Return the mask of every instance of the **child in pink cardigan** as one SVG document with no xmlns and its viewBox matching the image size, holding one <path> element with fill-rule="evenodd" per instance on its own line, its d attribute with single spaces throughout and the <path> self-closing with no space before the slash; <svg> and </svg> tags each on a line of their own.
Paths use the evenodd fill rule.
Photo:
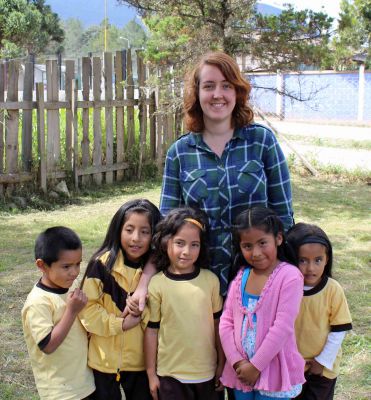
<svg viewBox="0 0 371 400">
<path fill-rule="evenodd" d="M 303 293 L 303 276 L 297 268 L 285 261 L 284 234 L 282 223 L 274 211 L 264 207 L 254 207 L 239 214 L 235 221 L 234 238 L 238 255 L 236 264 L 240 269 L 230 286 L 220 324 L 220 337 L 227 361 L 220 381 L 227 387 L 233 388 L 236 400 L 269 399 L 275 398 L 289 399 L 299 395 L 304 381 L 304 361 L 296 346 L 294 325 L 299 309 Z"/>
</svg>

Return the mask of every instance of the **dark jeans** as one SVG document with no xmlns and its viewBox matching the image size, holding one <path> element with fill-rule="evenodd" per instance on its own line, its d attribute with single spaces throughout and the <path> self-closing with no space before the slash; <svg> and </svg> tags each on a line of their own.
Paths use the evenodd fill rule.
<svg viewBox="0 0 371 400">
<path fill-rule="evenodd" d="M 334 396 L 334 391 L 336 382 L 336 378 L 334 379 L 329 379 L 325 377 L 318 375 L 309 374 L 305 374 L 306 381 L 303 386 L 302 393 L 294 399 L 305 400 L 333 400 Z"/>
<path fill-rule="evenodd" d="M 160 385 L 159 396 L 160 400 L 219 400 L 219 394 L 215 390 L 214 380 L 209 381 L 200 383 L 183 383 L 174 378 L 170 377 L 160 377 Z"/>
<path fill-rule="evenodd" d="M 152 400 L 152 398 L 149 389 L 149 385 L 147 375 L 145 371 L 131 372 L 133 371 L 120 371 L 120 380 L 116 382 L 116 374 L 105 373 L 95 370 L 93 370 L 95 381 L 96 391 L 89 397 L 94 400 L 121 400 L 122 398 L 120 388 L 120 384 L 125 394 L 126 400 Z"/>
</svg>

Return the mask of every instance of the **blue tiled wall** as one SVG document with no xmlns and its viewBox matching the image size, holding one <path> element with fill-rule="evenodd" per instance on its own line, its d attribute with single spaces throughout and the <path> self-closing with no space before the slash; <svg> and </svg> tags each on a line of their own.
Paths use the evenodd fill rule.
<svg viewBox="0 0 371 400">
<path fill-rule="evenodd" d="M 284 117 L 290 119 L 323 120 L 357 120 L 358 114 L 358 83 L 359 77 L 358 72 L 330 73 L 314 73 L 301 75 L 289 74 L 285 74 L 283 78 L 287 92 L 291 93 L 296 97 L 301 97 L 308 100 L 302 102 L 286 96 L 284 99 Z M 262 88 L 263 87 L 276 88 L 276 75 L 267 74 L 265 75 L 249 75 L 248 78 L 253 86 L 251 102 L 257 105 L 263 112 L 276 112 L 276 93 Z M 365 72 L 365 84 L 364 121 L 371 121 L 371 71 Z"/>
</svg>

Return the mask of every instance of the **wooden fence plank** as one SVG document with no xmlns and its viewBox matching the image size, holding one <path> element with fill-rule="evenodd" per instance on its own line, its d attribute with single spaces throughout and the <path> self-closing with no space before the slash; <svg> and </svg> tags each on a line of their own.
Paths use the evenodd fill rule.
<svg viewBox="0 0 371 400">
<path fill-rule="evenodd" d="M 127 68 L 126 72 L 127 76 L 126 83 L 125 88 L 126 86 L 126 96 L 128 100 L 134 100 L 134 84 L 132 66 L 132 60 L 131 51 L 129 48 L 127 51 Z M 130 106 L 127 106 L 127 131 L 128 139 L 127 148 L 131 150 L 135 142 L 135 130 L 134 111 L 134 107 Z"/>
<path fill-rule="evenodd" d="M 101 166 L 102 162 L 102 140 L 101 117 L 101 107 L 95 107 L 93 111 L 93 125 L 94 133 L 93 156 L 93 166 Z M 93 57 L 93 95 L 94 101 L 99 101 L 101 97 L 101 59 L 98 57 Z M 93 178 L 95 183 L 99 185 L 102 183 L 102 173 L 96 173 Z"/>
<path fill-rule="evenodd" d="M 130 100 L 126 99 L 124 100 L 112 100 L 108 101 L 104 100 L 94 101 L 78 101 L 78 108 L 83 108 L 104 107 L 112 107 L 116 106 L 120 107 L 129 106 L 134 106 L 138 105 L 138 99 L 132 99 Z M 0 102 L 0 108 L 6 110 L 21 110 L 19 109 L 28 110 L 37 109 L 37 103 L 29 101 L 20 101 L 16 102 Z M 55 110 L 64 109 L 70 107 L 70 103 L 66 101 L 45 101 L 45 109 L 50 110 Z M 145 101 L 148 106 L 152 100 L 146 99 Z"/>
<path fill-rule="evenodd" d="M 5 121 L 6 150 L 6 169 L 8 173 L 13 173 L 18 172 L 18 153 L 19 149 L 18 138 L 19 114 L 19 110 L 14 110 L 12 111 L 8 111 Z M 19 65 L 17 61 L 12 60 L 9 64 L 8 77 L 8 83 L 7 100 L 12 101 L 18 101 L 18 87 Z M 11 195 L 14 188 L 14 185 L 8 185 L 6 194 Z"/>
<path fill-rule="evenodd" d="M 72 93 L 71 104 L 72 131 L 73 145 L 73 177 L 75 189 L 78 190 L 78 176 L 77 172 L 79 163 L 79 158 L 78 135 L 78 118 L 77 109 L 78 87 L 78 83 L 76 79 L 71 80 L 71 89 Z"/>
<path fill-rule="evenodd" d="M 163 140 L 163 120 L 164 118 L 162 113 L 158 113 L 156 118 L 157 124 L 156 132 L 157 136 L 157 152 L 156 150 L 157 158 L 157 168 L 159 173 L 162 174 L 163 168 L 163 147 L 164 149 Z M 161 95 L 158 86 L 155 91 L 156 108 L 158 109 L 160 104 L 161 99 Z"/>
<path fill-rule="evenodd" d="M 124 147 L 124 107 L 116 107 L 116 155 L 117 153 L 116 160 L 118 164 L 124 161 L 124 156 L 125 152 Z M 115 100 L 123 100 L 123 67 L 126 66 L 126 51 L 117 51 L 115 58 Z M 120 170 L 116 174 L 116 180 L 121 181 L 124 176 L 124 172 Z"/>
<path fill-rule="evenodd" d="M 45 140 L 45 120 L 44 93 L 44 83 L 37 83 L 36 88 L 36 92 L 38 108 L 37 113 L 37 121 L 38 143 L 39 165 L 38 171 L 40 187 L 45 194 L 47 190 L 47 162 Z"/>
<path fill-rule="evenodd" d="M 90 117 L 89 108 L 82 108 L 82 138 L 81 145 L 82 159 L 81 163 L 83 168 L 87 167 L 91 164 L 90 149 L 89 126 L 90 121 Z M 92 80 L 92 74 L 91 57 L 82 57 L 82 95 L 84 101 L 89 101 L 90 87 Z M 82 185 L 86 185 L 91 183 L 91 176 L 82 176 Z"/>
<path fill-rule="evenodd" d="M 73 146 L 72 123 L 73 123 L 72 118 L 72 109 L 68 107 L 66 110 L 65 131 L 65 143 L 66 161 L 68 167 L 72 167 L 72 154 Z M 74 60 L 66 60 L 65 63 L 65 100 L 71 104 L 72 102 L 73 91 L 72 90 L 72 81 L 75 76 L 75 64 Z"/>
<path fill-rule="evenodd" d="M 147 108 L 145 102 L 145 98 L 146 94 L 145 89 L 146 74 L 145 65 L 143 59 L 141 55 L 141 51 L 137 51 L 137 68 L 138 74 L 139 96 L 139 121 L 140 125 L 139 144 L 139 156 L 138 175 L 137 173 L 138 179 L 141 179 L 143 163 L 146 157 L 146 143 L 147 121 Z"/>
<path fill-rule="evenodd" d="M 106 144 L 106 165 L 113 165 L 113 111 L 112 107 L 105 107 L 105 112 Z M 112 61 L 112 52 L 104 52 L 104 70 L 105 92 L 105 100 L 113 100 L 113 86 L 112 78 L 113 74 Z M 106 183 L 111 184 L 113 181 L 113 172 L 106 172 Z"/>
<path fill-rule="evenodd" d="M 151 91 L 149 95 L 149 124 L 150 146 L 150 156 L 151 160 L 155 160 L 156 158 L 156 100 L 155 91 L 151 87 Z M 156 71 L 153 67 L 149 70 L 150 75 L 154 75 Z"/>
<path fill-rule="evenodd" d="M 48 171 L 52 171 L 56 169 L 60 159 L 61 152 L 60 137 L 59 114 L 59 110 L 47 110 L 47 167 Z M 56 60 L 47 60 L 46 63 L 47 89 L 47 101 L 51 102 L 59 100 L 58 79 L 58 68 Z"/>
<path fill-rule="evenodd" d="M 5 114 L 4 110 L 0 108 L 0 173 L 1 175 L 4 171 L 4 157 L 5 153 L 4 142 L 4 129 L 5 119 L 4 121 Z M 4 101 L 5 79 L 5 71 L 4 64 L 0 62 L 0 102 Z M 0 186 L 0 196 L 3 196 L 4 192 L 4 187 L 1 183 Z"/>
<path fill-rule="evenodd" d="M 23 110 L 22 119 L 22 161 L 23 167 L 25 171 L 31 171 L 32 165 L 32 110 Z M 24 80 L 23 93 L 23 101 L 32 101 L 33 91 L 34 76 L 34 72 L 33 63 L 29 62 L 26 62 L 25 65 Z"/>
</svg>

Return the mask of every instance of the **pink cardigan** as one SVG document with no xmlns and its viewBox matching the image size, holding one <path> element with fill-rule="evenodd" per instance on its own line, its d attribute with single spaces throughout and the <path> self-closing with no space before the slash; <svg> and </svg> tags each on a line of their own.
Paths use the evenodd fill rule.
<svg viewBox="0 0 371 400">
<path fill-rule="evenodd" d="M 304 383 L 304 361 L 297 348 L 295 338 L 294 323 L 298 313 L 303 293 L 303 277 L 298 268 L 282 261 L 270 275 L 263 289 L 255 309 L 258 323 L 257 325 L 255 354 L 250 361 L 261 373 L 259 378 L 253 388 L 244 384 L 238 379 L 233 366 L 236 362 L 248 358 L 241 345 L 241 333 L 244 314 L 251 320 L 252 315 L 242 304 L 241 289 L 242 269 L 231 284 L 220 321 L 220 337 L 227 360 L 223 372 L 221 380 L 225 386 L 248 392 L 252 390 L 281 391 L 290 390 L 293 385 Z"/>
</svg>

